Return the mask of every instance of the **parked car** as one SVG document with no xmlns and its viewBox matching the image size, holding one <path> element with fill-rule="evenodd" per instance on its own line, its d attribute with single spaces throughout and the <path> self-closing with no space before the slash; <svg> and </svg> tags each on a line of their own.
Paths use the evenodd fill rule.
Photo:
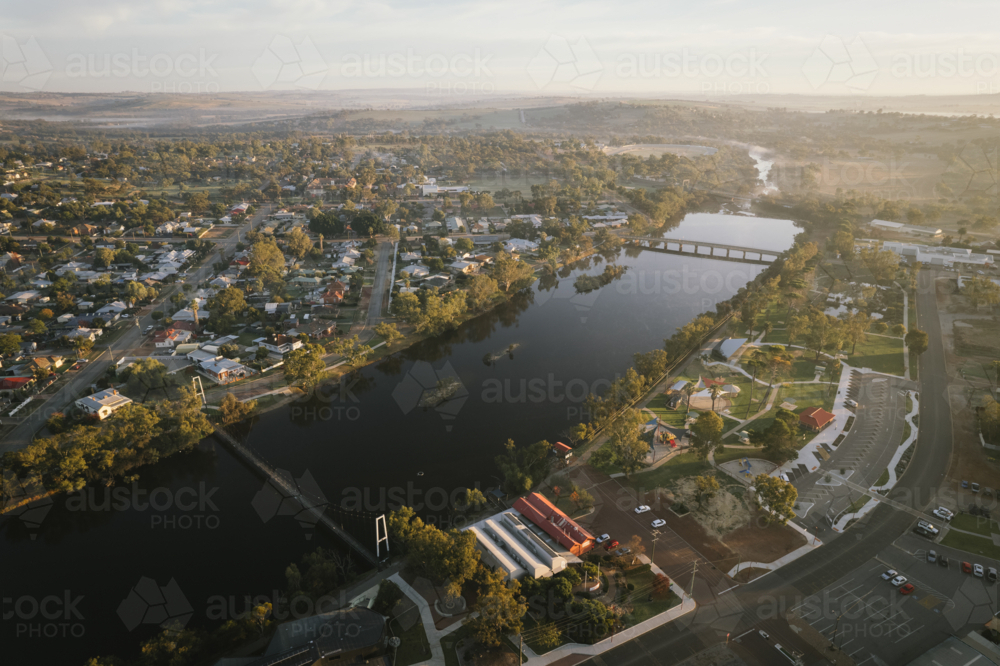
<svg viewBox="0 0 1000 666">
<path fill-rule="evenodd" d="M 986 576 L 989 581 L 995 583 L 997 580 L 997 569 L 993 567 L 989 567 L 987 570 L 987 574 Z"/>
<path fill-rule="evenodd" d="M 845 400 L 845 404 L 849 407 L 853 408 L 857 408 L 859 406 L 857 401 L 856 401 L 852 399 Z"/>
<path fill-rule="evenodd" d="M 631 552 L 631 549 L 628 547 L 622 547 L 615 551 L 615 556 L 619 557 L 623 557 Z"/>
<path fill-rule="evenodd" d="M 908 595 L 912 593 L 915 589 L 913 585 L 909 583 L 905 583 L 900 589 L 900 593 L 904 595 Z"/>
<path fill-rule="evenodd" d="M 984 569 L 982 565 L 977 563 L 973 565 L 973 575 L 982 578 L 984 575 Z"/>
<path fill-rule="evenodd" d="M 893 586 L 898 587 L 902 586 L 907 582 L 907 578 L 901 575 L 898 575 L 890 581 Z"/>
<path fill-rule="evenodd" d="M 601 536 L 597 537 L 595 541 L 597 544 L 601 544 L 609 540 L 610 540 L 610 536 L 607 534 L 602 534 Z"/>
<path fill-rule="evenodd" d="M 918 527 L 920 527 L 932 534 L 936 536 L 939 532 L 939 529 L 932 524 L 926 521 L 922 520 L 918 522 Z"/>
<path fill-rule="evenodd" d="M 979 484 L 974 482 L 971 485 L 971 489 L 973 493 L 978 493 L 980 488 Z"/>
<path fill-rule="evenodd" d="M 882 580 L 890 580 L 897 576 L 898 572 L 892 568 L 881 574 Z"/>
<path fill-rule="evenodd" d="M 937 555 L 935 551 L 936 550 L 929 550 L 927 554 L 927 561 L 930 563 L 935 563 L 937 560 Z"/>
<path fill-rule="evenodd" d="M 647 512 L 648 512 L 652 509 L 647 505 L 641 505 L 634 510 L 636 514 L 641 514 Z"/>
<path fill-rule="evenodd" d="M 918 525 L 912 530 L 917 534 L 924 537 L 931 539 L 933 538 L 933 534 L 924 528 Z"/>
<path fill-rule="evenodd" d="M 653 528 L 657 528 L 662 527 L 666 525 L 666 521 L 662 519 L 657 519 L 651 522 L 653 523 L 651 524 Z"/>
<path fill-rule="evenodd" d="M 768 640 L 770 637 L 768 633 L 762 630 L 758 630 L 759 635 L 763 638 L 763 639 Z"/>
<path fill-rule="evenodd" d="M 609 551 L 619 546 L 619 542 L 617 540 L 613 540 L 613 541 L 606 543 L 604 547 L 606 549 L 605 550 Z"/>
<path fill-rule="evenodd" d="M 939 566 L 947 568 L 949 565 L 949 561 L 946 555 L 942 554 L 938 556 L 937 562 Z"/>
<path fill-rule="evenodd" d="M 972 573 L 972 565 L 969 563 L 965 561 L 961 562 L 961 568 L 962 572 L 968 574 Z"/>
<path fill-rule="evenodd" d="M 969 487 L 969 483 L 967 480 L 963 480 L 961 486 L 964 489 L 968 489 Z"/>
<path fill-rule="evenodd" d="M 939 507 L 932 512 L 934 516 L 944 521 L 949 521 L 953 518 L 953 514 L 949 511 L 943 507 Z"/>
</svg>

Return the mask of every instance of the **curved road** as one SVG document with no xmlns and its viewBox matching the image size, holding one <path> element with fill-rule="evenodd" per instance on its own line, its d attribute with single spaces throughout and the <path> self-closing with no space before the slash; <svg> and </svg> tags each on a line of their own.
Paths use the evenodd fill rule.
<svg viewBox="0 0 1000 666">
<path fill-rule="evenodd" d="M 808 596 L 817 593 L 870 560 L 913 526 L 914 516 L 881 504 L 842 536 L 774 572 L 748 584 L 731 589 L 719 588 L 716 574 L 707 580 L 697 580 L 695 591 L 701 605 L 696 612 L 645 634 L 585 663 L 596 665 L 621 665 L 674 664 L 727 639 L 727 634 L 737 635 L 764 621 L 778 619 Z M 919 359 L 921 398 L 918 443 L 911 463 L 888 497 L 921 511 L 935 502 L 935 497 L 947 471 L 951 455 L 952 423 L 946 388 L 948 384 L 941 330 L 935 295 L 936 271 L 924 270 L 920 275 L 917 293 L 918 327 L 928 333 L 929 348 Z M 898 644 L 898 663 L 904 665 L 952 633 L 929 627 Z M 712 603 L 704 605 L 705 592 L 711 592 Z M 688 581 L 677 581 L 687 587 Z"/>
</svg>

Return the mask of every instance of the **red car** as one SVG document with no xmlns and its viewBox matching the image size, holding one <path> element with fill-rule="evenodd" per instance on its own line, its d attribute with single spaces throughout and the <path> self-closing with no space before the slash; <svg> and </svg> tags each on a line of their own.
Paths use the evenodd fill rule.
<svg viewBox="0 0 1000 666">
<path fill-rule="evenodd" d="M 966 562 L 962 561 L 964 562 L 961 562 L 961 569 L 963 573 L 971 574 L 972 572 L 972 566 L 970 563 Z"/>
<path fill-rule="evenodd" d="M 900 593 L 903 595 L 907 595 L 913 592 L 915 588 L 911 583 L 907 583 L 900 588 Z"/>
<path fill-rule="evenodd" d="M 609 551 L 616 548 L 620 545 L 618 540 L 614 540 L 613 541 L 607 542 L 604 546 L 605 550 Z"/>
</svg>

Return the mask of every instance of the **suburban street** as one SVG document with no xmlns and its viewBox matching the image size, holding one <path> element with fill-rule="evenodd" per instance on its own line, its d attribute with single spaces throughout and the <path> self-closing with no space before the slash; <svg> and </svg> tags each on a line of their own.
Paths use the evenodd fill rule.
<svg viewBox="0 0 1000 666">
<path fill-rule="evenodd" d="M 58 391 L 46 400 L 45 404 L 23 419 L 0 443 L 0 452 L 16 450 L 26 447 L 52 414 L 65 410 L 72 402 L 89 393 L 89 387 L 105 374 L 109 365 L 113 362 L 112 355 L 117 360 L 141 344 L 143 332 L 147 326 L 155 324 L 151 314 L 168 302 L 170 297 L 184 283 L 197 285 L 213 275 L 213 264 L 222 257 L 232 254 L 238 241 L 254 224 L 263 220 L 270 213 L 271 205 L 267 203 L 237 232 L 216 242 L 216 251 L 204 260 L 201 265 L 182 280 L 162 290 L 156 303 L 145 307 L 142 314 L 138 314 L 124 324 L 127 330 L 111 344 L 111 350 L 103 350 L 80 370 Z"/>
<path fill-rule="evenodd" d="M 599 665 L 675 664 L 707 648 L 757 627 L 785 624 L 784 616 L 811 597 L 827 610 L 816 619 L 835 619 L 854 601 L 840 588 L 855 576 L 864 576 L 870 587 L 881 581 L 874 572 L 878 557 L 915 526 L 915 516 L 882 503 L 840 537 L 765 576 L 726 592 L 721 601 L 704 605 L 718 573 L 714 572 L 704 579 L 700 568 L 694 594 L 700 609 L 674 622 L 645 634 L 585 663 Z M 923 270 L 917 290 L 918 327 L 927 332 L 930 345 L 919 361 L 921 404 L 918 443 L 911 463 L 888 497 L 918 510 L 932 509 L 951 457 L 952 421 L 946 388 L 948 380 L 934 288 L 937 271 Z M 955 616 L 914 612 L 914 616 L 925 621 L 907 624 L 893 620 L 893 627 L 901 626 L 908 640 L 892 643 L 865 641 L 844 650 L 859 663 L 905 664 L 959 629 L 952 624 Z M 937 597 L 927 590 L 904 603 L 914 605 L 923 597 Z M 657 552 L 656 563 L 670 572 L 671 565 L 662 561 Z M 869 658 L 879 649 L 878 662 Z M 909 544 L 911 537 L 907 536 L 900 543 Z"/>
</svg>

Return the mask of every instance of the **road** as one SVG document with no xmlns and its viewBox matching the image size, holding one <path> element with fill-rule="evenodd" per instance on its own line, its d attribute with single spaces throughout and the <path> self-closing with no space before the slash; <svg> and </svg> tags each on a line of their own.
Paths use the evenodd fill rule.
<svg viewBox="0 0 1000 666">
<path fill-rule="evenodd" d="M 389 286 L 386 282 L 387 278 L 391 279 L 388 273 L 392 264 L 394 243 L 384 240 L 377 249 L 378 257 L 367 318 L 366 327 L 372 327 L 381 320 L 385 299 Z"/>
<path fill-rule="evenodd" d="M 154 305 L 166 302 L 182 283 L 198 284 L 209 278 L 214 272 L 213 264 L 220 260 L 220 256 L 232 254 L 239 239 L 254 225 L 264 219 L 271 209 L 271 205 L 264 205 L 234 236 L 216 241 L 216 251 L 205 260 L 200 267 L 189 274 L 185 279 L 174 286 L 163 290 L 156 304 L 144 308 L 145 313 L 130 320 L 134 322 L 111 346 L 111 350 L 105 350 L 92 360 L 65 385 L 11 431 L 0 443 L 0 452 L 20 449 L 26 447 L 52 414 L 65 410 L 73 401 L 89 393 L 90 386 L 106 373 L 108 366 L 113 362 L 112 357 L 119 358 L 127 351 L 140 345 L 143 331 L 146 327 L 155 323 L 150 314 L 158 308 Z"/>
<path fill-rule="evenodd" d="M 914 516 L 885 505 L 879 505 L 841 537 L 771 573 L 719 596 L 725 602 L 709 604 L 675 622 L 642 635 L 586 663 L 595 665 L 614 664 L 620 666 L 656 664 L 675 664 L 696 653 L 766 622 L 783 618 L 784 614 L 811 595 L 815 595 L 866 565 L 913 527 Z M 938 272 L 924 269 L 921 273 L 917 291 L 918 327 L 928 333 L 928 349 L 919 359 L 921 405 L 918 442 L 912 461 L 888 497 L 912 508 L 924 510 L 937 502 L 937 494 L 949 465 L 952 448 L 952 420 L 946 389 L 948 380 L 934 285 Z M 897 644 L 891 664 L 905 664 L 951 634 L 944 621 L 938 626 L 928 626 Z M 696 582 L 695 596 L 700 602 L 699 585 L 711 586 L 712 581 Z M 672 563 L 661 561 L 658 553 L 655 561 L 662 567 Z"/>
</svg>

